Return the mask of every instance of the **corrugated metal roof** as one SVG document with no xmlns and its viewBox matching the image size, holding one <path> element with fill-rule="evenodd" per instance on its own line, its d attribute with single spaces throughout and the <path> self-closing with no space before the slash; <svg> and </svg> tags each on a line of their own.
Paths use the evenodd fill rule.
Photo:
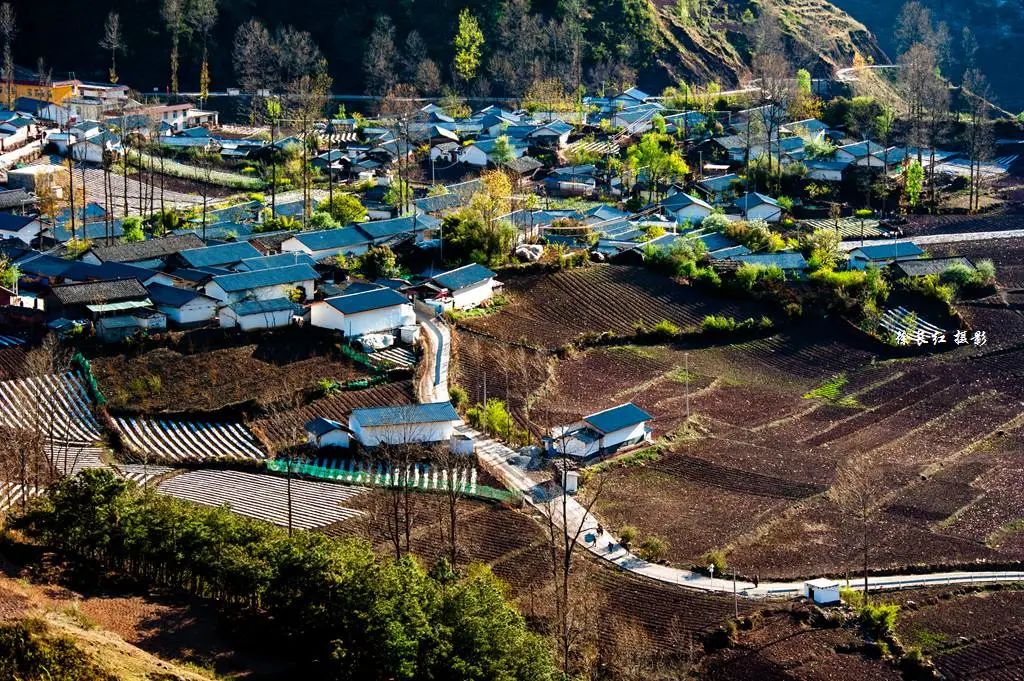
<svg viewBox="0 0 1024 681">
<path fill-rule="evenodd" d="M 349 248 L 359 246 L 368 245 L 371 241 L 361 230 L 354 226 L 308 232 L 293 235 L 296 240 L 311 251 L 317 251 Z"/>
<path fill-rule="evenodd" d="M 266 314 L 290 310 L 294 312 L 300 311 L 301 307 L 286 298 L 273 298 L 275 299 L 263 300 L 245 301 L 228 306 L 228 308 L 239 317 L 260 314 Z"/>
<path fill-rule="evenodd" d="M 581 420 L 600 432 L 605 434 L 633 426 L 652 419 L 652 416 L 632 403 L 630 402 L 585 417 Z"/>
<path fill-rule="evenodd" d="M 409 304 L 408 299 L 393 289 L 384 287 L 362 292 L 338 296 L 323 301 L 344 314 L 353 314 L 405 304 Z"/>
<path fill-rule="evenodd" d="M 238 242 L 181 251 L 180 255 L 182 259 L 192 267 L 198 267 L 234 264 L 246 259 L 261 257 L 261 253 L 247 241 Z"/>
<path fill-rule="evenodd" d="M 235 292 L 253 289 L 288 284 L 303 281 L 320 279 L 318 275 L 314 269 L 307 265 L 299 265 L 244 272 L 214 277 L 211 283 L 216 283 L 226 292 Z"/>
<path fill-rule="evenodd" d="M 372 408 L 354 409 L 351 413 L 349 420 L 350 424 L 357 421 L 361 426 L 368 427 L 406 425 L 416 425 L 456 421 L 460 420 L 458 414 L 450 402 L 388 406 Z"/>
<path fill-rule="evenodd" d="M 439 285 L 450 290 L 458 290 L 495 277 L 496 273 L 485 267 L 476 263 L 471 264 L 443 273 L 433 278 L 433 281 Z"/>
<path fill-rule="evenodd" d="M 924 253 L 922 249 L 912 242 L 898 242 L 865 246 L 855 249 L 851 255 L 861 254 L 865 259 L 875 260 L 892 259 L 920 255 Z"/>
</svg>

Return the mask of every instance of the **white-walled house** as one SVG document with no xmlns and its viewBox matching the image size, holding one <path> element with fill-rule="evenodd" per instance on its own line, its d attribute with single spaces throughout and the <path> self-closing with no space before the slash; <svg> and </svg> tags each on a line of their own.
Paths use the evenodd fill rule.
<svg viewBox="0 0 1024 681">
<path fill-rule="evenodd" d="M 841 602 L 839 581 L 825 578 L 818 578 L 803 583 L 804 597 L 819 605 L 833 605 Z"/>
<path fill-rule="evenodd" d="M 158 283 L 152 283 L 147 286 L 150 294 L 150 298 L 157 310 L 165 314 L 169 320 L 180 326 L 196 325 L 211 321 L 217 316 L 218 300 L 192 289 L 179 288 Z"/>
<path fill-rule="evenodd" d="M 575 423 L 562 427 L 553 428 L 549 436 L 544 439 L 549 455 L 558 456 L 564 455 L 577 459 L 585 460 L 601 455 L 615 452 L 623 448 L 650 441 L 652 432 L 648 424 L 653 417 L 632 403 L 626 403 L 588 416 Z"/>
<path fill-rule="evenodd" d="M 883 267 L 898 260 L 921 259 L 924 255 L 923 249 L 911 242 L 894 242 L 860 247 L 851 251 L 848 265 L 849 269 L 864 270 L 870 267 Z"/>
<path fill-rule="evenodd" d="M 0 212 L 0 239 L 7 238 L 16 238 L 28 245 L 38 236 L 42 228 L 42 224 L 37 216 L 21 216 L 8 213 Z"/>
<path fill-rule="evenodd" d="M 751 192 L 740 198 L 735 202 L 735 206 L 740 209 L 745 219 L 749 221 L 762 220 L 769 223 L 780 222 L 782 215 L 782 208 L 775 199 L 756 192 Z"/>
<path fill-rule="evenodd" d="M 439 296 L 438 300 L 457 310 L 469 309 L 477 306 L 491 298 L 493 294 L 495 286 L 499 285 L 495 278 L 497 274 L 482 265 L 473 263 L 468 265 L 445 272 L 432 278 L 429 282 L 447 293 Z"/>
<path fill-rule="evenodd" d="M 283 253 L 304 253 L 315 260 L 320 261 L 326 258 L 338 255 L 362 255 L 369 249 L 372 240 L 355 226 L 349 226 L 340 228 L 298 233 L 282 242 L 281 249 Z"/>
<path fill-rule="evenodd" d="M 678 192 L 667 197 L 661 205 L 664 210 L 672 215 L 678 224 L 690 223 L 698 224 L 715 210 L 709 203 L 701 199 L 682 192 Z"/>
<path fill-rule="evenodd" d="M 348 448 L 351 443 L 351 432 L 349 428 L 334 420 L 322 417 L 318 417 L 306 423 L 305 428 L 308 444 L 318 448 L 331 447 Z"/>
<path fill-rule="evenodd" d="M 313 268 L 304 264 L 216 276 L 204 286 L 204 290 L 207 295 L 226 303 L 234 303 L 246 300 L 268 300 L 280 298 L 289 298 L 292 290 L 300 290 L 305 297 L 311 297 L 315 290 L 315 283 L 320 277 Z"/>
<path fill-rule="evenodd" d="M 354 409 L 349 416 L 349 426 L 353 438 L 367 448 L 385 444 L 397 445 L 406 444 L 446 442 L 450 440 L 455 428 L 461 421 L 455 409 L 450 402 L 401 405 L 359 409 Z"/>
<path fill-rule="evenodd" d="M 300 313 L 302 308 L 285 297 L 266 300 L 252 300 L 235 303 L 221 308 L 219 314 L 219 321 L 222 328 L 239 328 L 244 331 L 285 327 L 291 324 L 294 316 Z"/>
<path fill-rule="evenodd" d="M 415 325 L 416 321 L 413 305 L 406 297 L 392 289 L 383 287 L 362 292 L 338 296 L 315 302 L 311 307 L 311 324 L 316 327 L 338 330 L 347 337 L 352 338 L 374 333 L 388 332 L 403 326 Z"/>
</svg>

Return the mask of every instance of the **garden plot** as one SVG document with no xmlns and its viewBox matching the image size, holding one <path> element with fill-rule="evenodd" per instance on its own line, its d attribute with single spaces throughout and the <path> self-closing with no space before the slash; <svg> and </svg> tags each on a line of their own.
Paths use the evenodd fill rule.
<svg viewBox="0 0 1024 681">
<path fill-rule="evenodd" d="M 20 375 L 27 359 L 27 355 L 20 346 L 0 346 L 0 380 L 8 380 L 16 378 Z"/>
<path fill-rule="evenodd" d="M 866 218 L 862 220 L 856 217 L 843 217 L 837 221 L 833 219 L 823 219 L 801 220 L 802 224 L 812 231 L 821 230 L 838 231 L 843 240 L 871 239 L 886 238 L 890 236 L 890 232 L 880 226 L 878 218 Z"/>
<path fill-rule="evenodd" d="M 30 500 L 45 491 L 43 487 L 25 486 L 12 482 L 0 481 L 0 514 L 6 513 L 11 510 Z"/>
<path fill-rule="evenodd" d="M 46 433 L 49 439 L 70 444 L 91 445 L 102 439 L 99 427 L 91 411 L 91 404 L 81 380 L 75 373 L 69 372 L 65 374 L 24 378 L 0 382 L 0 424 L 8 427 L 36 429 Z"/>
<path fill-rule="evenodd" d="M 124 478 L 141 486 L 144 486 L 154 479 L 168 474 L 173 472 L 177 469 L 163 466 L 135 464 L 120 464 L 114 466 L 115 470 Z"/>
<path fill-rule="evenodd" d="M 219 470 L 199 470 L 178 475 L 159 484 L 157 491 L 183 500 L 209 506 L 227 506 L 235 513 L 283 526 L 288 526 L 288 479 L 278 476 Z M 366 492 L 365 488 L 292 479 L 291 484 L 291 511 L 292 526 L 298 529 L 313 529 L 352 519 L 362 514 L 348 506 L 352 500 Z"/>
<path fill-rule="evenodd" d="M 886 310 L 882 316 L 879 323 L 880 328 L 894 336 L 895 344 L 907 345 L 912 344 L 926 345 L 931 344 L 934 337 L 947 335 L 945 330 L 920 318 L 917 314 L 902 307 Z M 902 343 L 895 339 L 903 339 Z M 945 340 L 948 344 L 951 339 Z"/>
<path fill-rule="evenodd" d="M 264 459 L 265 455 L 258 445 L 252 433 L 242 424 L 229 422 L 217 423 L 185 421 L 174 421 L 151 418 L 117 417 L 114 422 L 132 456 L 137 460 L 200 461 L 223 459 Z"/>
</svg>

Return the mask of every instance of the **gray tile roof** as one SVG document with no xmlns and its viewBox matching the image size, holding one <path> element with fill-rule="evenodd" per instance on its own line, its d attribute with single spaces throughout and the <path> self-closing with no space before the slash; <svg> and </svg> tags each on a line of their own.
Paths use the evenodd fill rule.
<svg viewBox="0 0 1024 681">
<path fill-rule="evenodd" d="M 93 254 L 103 262 L 129 262 L 147 260 L 168 256 L 181 251 L 204 248 L 203 240 L 194 234 L 183 234 L 130 243 L 121 243 L 108 246 L 97 245 L 92 247 Z"/>
<path fill-rule="evenodd" d="M 135 279 L 121 279 L 117 280 L 100 281 L 56 286 L 52 287 L 52 292 L 59 302 L 64 305 L 80 305 L 110 303 L 134 300 L 148 299 L 149 291 Z"/>
</svg>

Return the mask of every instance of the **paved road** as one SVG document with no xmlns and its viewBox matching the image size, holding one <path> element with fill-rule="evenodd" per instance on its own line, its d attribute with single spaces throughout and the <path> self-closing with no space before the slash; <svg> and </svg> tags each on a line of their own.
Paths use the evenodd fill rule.
<svg viewBox="0 0 1024 681">
<path fill-rule="evenodd" d="M 965 233 L 924 235 L 895 239 L 858 240 L 844 241 L 840 246 L 843 251 L 850 251 L 865 246 L 880 245 L 896 243 L 913 243 L 919 245 L 940 244 L 1014 238 L 1024 238 L 1024 230 L 1004 230 L 1002 231 L 993 231 Z"/>
<path fill-rule="evenodd" d="M 426 330 L 427 346 L 424 356 L 428 363 L 427 372 L 422 383 L 418 388 L 420 393 L 419 398 L 421 402 L 443 402 L 449 400 L 448 379 L 451 346 L 449 329 L 444 323 L 434 319 L 429 313 L 417 308 L 416 313 L 418 323 Z"/>
</svg>

